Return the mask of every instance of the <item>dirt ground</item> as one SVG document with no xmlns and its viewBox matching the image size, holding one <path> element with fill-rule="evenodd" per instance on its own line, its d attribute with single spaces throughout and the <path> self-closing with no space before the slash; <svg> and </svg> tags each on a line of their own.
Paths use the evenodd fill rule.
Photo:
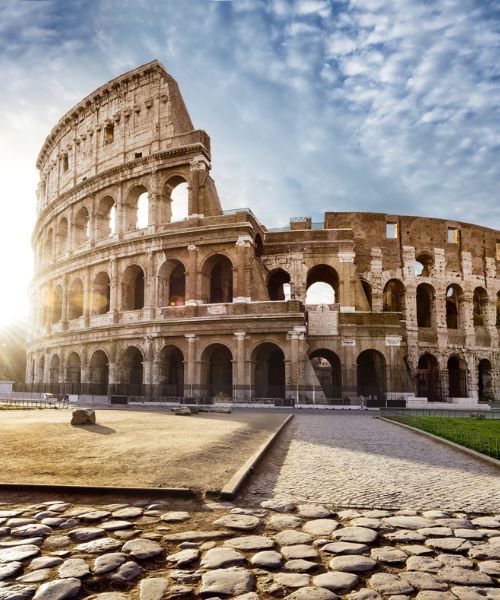
<svg viewBox="0 0 500 600">
<path fill-rule="evenodd" d="M 221 414 L 182 416 L 156 412 L 106 410 L 96 411 L 97 425 L 75 427 L 70 425 L 71 410 L 2 410 L 0 414 L 0 483 L 32 483 L 107 486 L 188 487 L 199 490 L 219 489 L 256 450 L 284 419 L 282 414 L 239 412 L 227 415 Z"/>
</svg>

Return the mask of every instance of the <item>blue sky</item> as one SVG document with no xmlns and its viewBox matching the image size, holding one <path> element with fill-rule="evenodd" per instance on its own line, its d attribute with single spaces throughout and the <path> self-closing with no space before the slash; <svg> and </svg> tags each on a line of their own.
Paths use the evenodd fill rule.
<svg viewBox="0 0 500 600">
<path fill-rule="evenodd" d="M 413 0 L 231 0 L 3 0 L 0 7 L 0 69 L 2 74 L 0 164 L 4 193 L 0 235 L 0 251 L 7 257 L 5 246 L 14 229 L 19 250 L 14 272 L 21 288 L 31 276 L 31 261 L 26 247 L 35 216 L 36 157 L 43 140 L 60 116 L 96 87 L 125 71 L 157 57 L 178 82 L 195 126 L 207 130 L 212 139 L 213 173 L 224 208 L 249 206 L 268 227 L 286 225 L 290 216 L 311 216 L 319 222 L 325 210 L 362 210 L 444 217 L 500 228 L 500 117 L 500 1 L 460 0 L 419 1 Z"/>
</svg>

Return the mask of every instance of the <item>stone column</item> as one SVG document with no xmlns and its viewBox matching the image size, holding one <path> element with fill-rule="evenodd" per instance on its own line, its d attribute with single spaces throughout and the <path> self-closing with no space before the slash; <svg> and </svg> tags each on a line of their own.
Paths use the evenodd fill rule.
<svg viewBox="0 0 500 600">
<path fill-rule="evenodd" d="M 68 276 L 64 274 L 62 285 L 61 310 L 61 326 L 64 331 L 67 327 L 68 321 L 69 307 L 69 303 Z M 50 323 L 52 323 L 52 314 Z"/>
<path fill-rule="evenodd" d="M 92 295 L 90 273 L 90 269 L 86 269 L 84 276 L 84 287 L 83 310 L 83 317 L 84 327 L 88 327 L 90 324 L 91 307 L 92 299 Z"/>
<path fill-rule="evenodd" d="M 151 252 L 147 252 L 147 261 L 145 277 L 145 294 L 143 315 L 145 319 L 150 320 L 154 319 L 155 311 L 154 293 L 155 291 L 155 255 Z"/>
<path fill-rule="evenodd" d="M 200 302 L 197 298 L 197 291 L 198 247 L 191 243 L 187 248 L 189 253 L 188 268 L 186 278 L 186 292 L 185 305 L 196 305 Z"/>
<path fill-rule="evenodd" d="M 249 287 L 247 287 L 247 272 L 250 266 L 249 263 L 249 251 L 251 247 L 252 241 L 251 237 L 247 235 L 239 236 L 239 237 L 236 243 L 236 254 L 237 258 L 236 273 L 236 282 L 233 302 L 247 302 L 251 300 Z"/>
<path fill-rule="evenodd" d="M 70 254 L 73 251 L 74 241 L 74 208 L 72 204 L 69 209 L 68 222 L 68 230 L 67 249 Z"/>
<path fill-rule="evenodd" d="M 199 397 L 199 391 L 197 388 L 195 379 L 196 375 L 196 344 L 198 337 L 194 334 L 184 334 L 188 342 L 187 363 L 185 370 L 184 395 L 192 398 Z"/>
<path fill-rule="evenodd" d="M 469 290 L 463 292 L 463 307 L 462 312 L 464 319 L 463 328 L 465 332 L 465 343 L 466 347 L 471 347 L 475 346 L 475 331 L 473 317 L 473 292 Z"/>
<path fill-rule="evenodd" d="M 112 315 L 112 319 L 115 324 L 118 320 L 118 305 L 119 295 L 118 272 L 118 267 L 116 259 L 111 259 L 109 265 L 110 287 L 110 308 L 109 310 Z"/>
<path fill-rule="evenodd" d="M 288 332 L 288 338 L 290 341 L 290 386 L 287 392 L 287 397 L 293 399 L 295 404 L 300 403 L 299 376 L 299 343 L 300 333 L 294 330 Z"/>
<path fill-rule="evenodd" d="M 337 254 L 341 264 L 341 269 L 339 287 L 340 312 L 355 312 L 354 288 L 351 280 L 353 276 L 355 253 L 353 252 L 344 251 Z"/>
<path fill-rule="evenodd" d="M 236 363 L 236 367 L 234 371 L 235 375 L 235 381 L 233 382 L 234 396 L 234 401 L 245 401 L 249 395 L 247 394 L 248 386 L 245 380 L 245 345 L 246 333 L 243 331 L 234 332 L 237 342 Z"/>
<path fill-rule="evenodd" d="M 382 253 L 381 249 L 377 247 L 371 248 L 371 257 L 370 270 L 372 274 L 372 310 L 375 312 L 383 312 L 383 292 L 381 280 L 383 270 Z"/>
</svg>

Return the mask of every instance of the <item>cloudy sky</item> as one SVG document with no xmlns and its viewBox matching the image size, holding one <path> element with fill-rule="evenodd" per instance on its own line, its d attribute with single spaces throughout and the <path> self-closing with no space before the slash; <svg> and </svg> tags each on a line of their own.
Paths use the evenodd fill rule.
<svg viewBox="0 0 500 600">
<path fill-rule="evenodd" d="M 268 227 L 285 225 L 291 216 L 311 216 L 319 222 L 325 210 L 354 210 L 427 215 L 473 222 L 500 229 L 500 0 L 180 0 L 2 0 L 0 7 L 0 71 L 3 77 L 0 98 L 0 169 L 3 197 L 0 231 L 3 281 L 0 311 L 17 316 L 27 312 L 24 290 L 31 276 L 30 234 L 35 218 L 36 157 L 46 135 L 62 114 L 95 88 L 127 70 L 157 57 L 177 81 L 196 127 L 206 129 L 212 138 L 213 173 L 224 208 L 249 206 Z"/>
</svg>

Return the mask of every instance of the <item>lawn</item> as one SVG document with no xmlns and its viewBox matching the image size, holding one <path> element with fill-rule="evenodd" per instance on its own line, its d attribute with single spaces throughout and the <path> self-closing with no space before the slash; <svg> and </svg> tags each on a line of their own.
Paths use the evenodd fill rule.
<svg viewBox="0 0 500 600">
<path fill-rule="evenodd" d="M 500 458 L 500 419 L 485 419 L 465 417 L 461 418 L 436 417 L 424 416 L 406 416 L 404 417 L 390 417 L 390 419 L 416 428 L 433 434 L 495 458 Z"/>
</svg>

